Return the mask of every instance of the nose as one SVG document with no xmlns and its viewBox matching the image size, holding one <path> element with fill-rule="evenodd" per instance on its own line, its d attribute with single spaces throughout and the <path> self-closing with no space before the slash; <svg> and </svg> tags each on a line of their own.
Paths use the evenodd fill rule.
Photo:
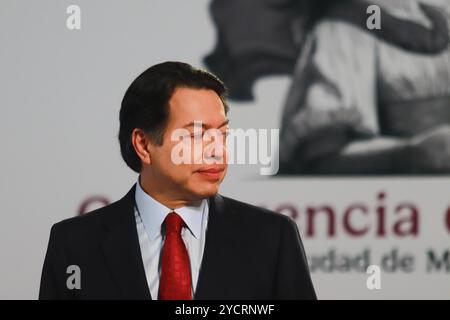
<svg viewBox="0 0 450 320">
<path fill-rule="evenodd" d="M 208 141 L 206 146 L 205 147 L 205 153 L 204 155 L 206 159 L 219 161 L 223 161 L 224 158 L 226 154 L 226 143 L 225 138 L 226 138 L 223 134 L 219 132 L 212 135 L 210 140 L 209 136 L 207 140 Z"/>
</svg>

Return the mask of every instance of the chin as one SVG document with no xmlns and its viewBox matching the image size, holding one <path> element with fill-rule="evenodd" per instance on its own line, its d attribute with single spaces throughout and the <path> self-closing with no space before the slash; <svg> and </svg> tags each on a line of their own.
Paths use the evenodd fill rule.
<svg viewBox="0 0 450 320">
<path fill-rule="evenodd" d="M 219 189 L 219 184 L 217 183 L 204 183 L 202 184 L 197 184 L 192 191 L 198 197 L 203 198 L 201 199 L 206 198 L 213 196 L 218 193 Z"/>
</svg>

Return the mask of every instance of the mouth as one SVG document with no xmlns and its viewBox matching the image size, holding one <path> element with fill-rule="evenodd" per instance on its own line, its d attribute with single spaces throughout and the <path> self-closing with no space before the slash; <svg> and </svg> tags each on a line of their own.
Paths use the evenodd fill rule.
<svg viewBox="0 0 450 320">
<path fill-rule="evenodd" d="M 222 174 L 225 169 L 225 167 L 221 166 L 215 166 L 211 167 L 202 168 L 196 171 L 196 173 L 198 173 L 202 175 L 202 176 L 211 180 L 218 180 L 220 179 Z"/>
</svg>

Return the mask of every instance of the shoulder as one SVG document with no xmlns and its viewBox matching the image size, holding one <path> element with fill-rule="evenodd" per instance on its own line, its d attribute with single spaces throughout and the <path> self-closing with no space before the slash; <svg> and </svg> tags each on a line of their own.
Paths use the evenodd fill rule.
<svg viewBox="0 0 450 320">
<path fill-rule="evenodd" d="M 224 218 L 221 222 L 223 228 L 229 233 L 230 241 L 237 243 L 240 249 L 252 255 L 260 254 L 267 257 L 276 257 L 281 248 L 288 248 L 299 247 L 301 244 L 301 239 L 298 227 L 295 221 L 288 216 L 263 208 L 237 200 L 230 198 L 221 196 L 225 207 Z"/>
<path fill-rule="evenodd" d="M 260 207 L 234 199 L 220 195 L 226 205 L 227 208 L 232 215 L 234 220 L 240 224 L 251 225 L 254 227 L 265 229 L 274 229 L 281 230 L 285 228 L 290 228 L 294 227 L 297 228 L 294 220 L 288 216 L 278 213 L 262 207 Z"/>
<path fill-rule="evenodd" d="M 121 199 L 106 206 L 86 213 L 82 215 L 69 218 L 63 220 L 54 224 L 51 229 L 51 234 L 55 237 L 64 237 L 65 239 L 84 238 L 90 238 L 93 236 L 100 234 L 109 223 L 116 218 L 121 211 Z"/>
</svg>

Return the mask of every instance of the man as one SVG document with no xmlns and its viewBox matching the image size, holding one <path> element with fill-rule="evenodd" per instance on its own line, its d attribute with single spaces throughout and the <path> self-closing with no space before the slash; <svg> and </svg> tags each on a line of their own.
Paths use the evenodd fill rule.
<svg viewBox="0 0 450 320">
<path fill-rule="evenodd" d="M 68 219 L 53 225 L 43 269 L 40 291 L 41 299 L 279 299 L 316 299 L 298 229 L 294 221 L 285 216 L 219 195 L 217 190 L 226 173 L 227 156 L 224 139 L 221 148 L 207 148 L 221 139 L 198 139 L 196 124 L 201 123 L 201 135 L 212 129 L 225 136 L 228 126 L 225 87 L 215 76 L 180 62 L 167 62 L 153 66 L 140 75 L 131 85 L 124 96 L 121 109 L 119 138 L 122 156 L 129 167 L 140 174 L 138 181 L 121 200 L 80 217 Z M 173 159 L 180 142 L 172 136 L 181 130 L 187 131 L 188 146 L 197 145 L 203 152 L 190 154 L 190 161 L 179 163 Z M 79 270 L 79 283 L 75 285 L 66 270 Z"/>
</svg>

